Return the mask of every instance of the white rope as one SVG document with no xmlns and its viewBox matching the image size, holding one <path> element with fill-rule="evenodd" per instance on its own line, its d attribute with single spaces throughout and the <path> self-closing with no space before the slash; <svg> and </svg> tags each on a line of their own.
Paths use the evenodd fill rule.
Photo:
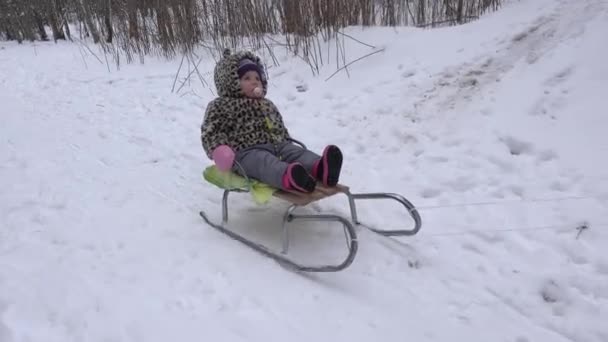
<svg viewBox="0 0 608 342">
<path fill-rule="evenodd" d="M 572 230 L 577 230 L 576 239 L 580 236 L 583 230 L 589 230 L 591 227 L 596 228 L 600 227 L 603 228 L 608 228 L 608 223 L 604 223 L 592 224 L 584 223 L 579 225 L 569 224 L 553 225 L 512 228 L 481 229 L 475 229 L 442 233 L 431 233 L 425 234 L 422 230 L 419 234 L 419 238 L 430 237 L 458 236 L 472 234 L 479 234 L 513 232 L 520 232 L 518 233 L 546 230 L 561 230 L 565 231 Z"/>
<path fill-rule="evenodd" d="M 416 206 L 417 209 L 431 209 L 452 208 L 457 207 L 478 206 L 499 205 L 503 205 L 525 203 L 555 202 L 572 201 L 589 200 L 604 201 L 608 206 L 608 199 L 603 199 L 599 197 L 595 196 L 569 196 L 571 197 L 553 198 L 522 199 L 507 200 L 497 201 L 485 201 L 479 202 L 461 203 L 441 205 Z"/>
</svg>

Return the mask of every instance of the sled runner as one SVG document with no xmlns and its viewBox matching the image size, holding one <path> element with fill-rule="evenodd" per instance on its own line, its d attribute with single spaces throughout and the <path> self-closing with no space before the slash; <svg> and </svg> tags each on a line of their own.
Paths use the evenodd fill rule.
<svg viewBox="0 0 608 342">
<path fill-rule="evenodd" d="M 222 201 L 222 222 L 218 224 L 211 221 L 205 212 L 201 211 L 200 215 L 206 223 L 223 233 L 282 264 L 299 271 L 310 272 L 333 272 L 345 269 L 353 262 L 358 248 L 358 241 L 355 226 L 361 226 L 384 236 L 408 236 L 416 234 L 421 229 L 421 218 L 414 205 L 401 195 L 393 193 L 351 193 L 348 187 L 340 184 L 331 188 L 318 184 L 315 191 L 311 193 L 289 192 L 272 188 L 262 183 L 242 177 L 232 172 L 222 173 L 213 166 L 209 166 L 204 173 L 204 179 L 224 190 Z M 252 194 L 255 201 L 259 203 L 266 202 L 272 197 L 286 201 L 291 204 L 285 212 L 282 222 L 282 252 L 276 252 L 241 235 L 227 228 L 228 216 L 228 199 L 231 192 Z M 341 263 L 333 265 L 306 265 L 300 264 L 288 257 L 289 242 L 289 223 L 295 220 L 302 220 L 320 222 L 339 222 L 343 225 L 348 255 Z M 414 221 L 414 227 L 407 230 L 385 230 L 377 229 L 364 225 L 359 221 L 356 206 L 358 200 L 390 199 L 401 203 Z M 345 194 L 349 202 L 351 221 L 341 216 L 332 214 L 295 214 L 296 209 L 304 207 L 312 203 L 337 194 Z"/>
</svg>

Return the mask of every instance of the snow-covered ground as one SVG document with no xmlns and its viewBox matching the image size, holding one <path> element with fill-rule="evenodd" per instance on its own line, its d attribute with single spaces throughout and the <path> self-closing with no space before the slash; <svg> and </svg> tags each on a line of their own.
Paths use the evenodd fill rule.
<svg viewBox="0 0 608 342">
<path fill-rule="evenodd" d="M 333 57 L 316 78 L 302 60 L 278 54 L 280 65 L 270 63 L 270 98 L 278 105 L 292 134 L 318 152 L 328 143 L 340 144 L 346 157 L 342 181 L 356 192 L 385 191 L 401 193 L 418 206 L 424 223 L 418 236 L 388 239 L 363 229 L 358 231 L 360 248 L 353 265 L 340 273 L 298 275 L 206 226 L 197 214 L 202 208 L 219 220 L 221 191 L 204 182 L 200 173 L 210 162 L 203 153 L 199 137 L 204 108 L 216 89 L 192 82 L 177 94 L 170 91 L 180 62 L 147 59 L 145 63 L 109 68 L 76 43 L 0 44 L 0 341 L 269 341 L 423 341 L 608 342 L 608 274 L 608 208 L 608 62 L 608 3 L 603 0 L 510 0 L 502 9 L 468 25 L 432 30 L 401 28 L 348 29 L 348 33 L 384 51 L 362 60 L 325 82 L 336 69 Z M 231 227 L 263 244 L 280 247 L 280 228 L 264 223 L 279 222 L 287 204 L 277 200 L 257 208 L 246 195 L 232 197 Z M 328 224 L 304 225 L 294 233 L 293 252 L 303 261 L 332 261 L 344 250 L 340 229 Z M 395 204 L 382 202 L 360 206 L 360 218 L 374 226 L 397 228 L 411 223 Z M 308 209 L 348 215 L 345 198 L 332 196 Z M 348 61 L 376 50 L 347 39 Z M 207 81 L 212 85 L 212 59 L 199 65 Z"/>
</svg>

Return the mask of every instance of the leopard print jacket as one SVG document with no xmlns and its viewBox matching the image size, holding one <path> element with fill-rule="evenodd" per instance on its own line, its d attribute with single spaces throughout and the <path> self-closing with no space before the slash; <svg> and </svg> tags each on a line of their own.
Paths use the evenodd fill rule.
<svg viewBox="0 0 608 342">
<path fill-rule="evenodd" d="M 268 99 L 253 99 L 245 97 L 241 90 L 237 70 L 239 61 L 244 58 L 249 58 L 258 64 L 261 70 L 265 70 L 258 56 L 246 51 L 233 54 L 227 49 L 222 58 L 217 64 L 214 71 L 214 78 L 219 97 L 211 101 L 207 106 L 203 122 L 201 126 L 201 137 L 203 148 L 210 159 L 213 151 L 219 145 L 229 145 L 235 152 L 258 144 L 279 143 L 290 138 L 288 131 L 285 127 L 280 113 L 276 106 Z M 267 92 L 267 79 L 265 75 L 261 75 L 264 96 Z"/>
</svg>

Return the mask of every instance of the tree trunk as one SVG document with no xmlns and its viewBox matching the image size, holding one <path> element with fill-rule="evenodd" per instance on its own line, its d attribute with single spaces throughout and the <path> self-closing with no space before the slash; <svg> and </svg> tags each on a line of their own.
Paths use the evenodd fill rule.
<svg viewBox="0 0 608 342">
<path fill-rule="evenodd" d="M 457 14 L 457 20 L 459 24 L 462 24 L 463 16 L 463 4 L 464 0 L 460 0 L 458 1 Z"/>
<path fill-rule="evenodd" d="M 138 16 L 138 12 L 137 5 L 135 0 L 129 0 L 127 4 L 128 20 L 129 32 L 129 36 L 130 38 L 139 39 L 139 35 L 138 22 L 137 18 Z"/>
<path fill-rule="evenodd" d="M 111 0 L 106 0 L 108 1 L 104 1 L 105 5 L 105 9 L 104 22 L 106 27 L 107 33 L 106 42 L 108 43 L 112 43 L 113 37 L 113 29 L 111 19 Z"/>
<path fill-rule="evenodd" d="M 61 5 L 58 0 L 54 0 L 51 6 L 53 7 L 49 10 L 48 17 L 49 22 L 53 34 L 53 38 L 55 42 L 60 39 L 66 39 L 63 31 L 60 24 L 62 15 L 61 14 L 63 10 Z"/>
<path fill-rule="evenodd" d="M 106 40 L 107 43 L 112 43 L 113 37 L 113 32 L 111 20 L 109 15 L 106 15 L 105 18 L 105 23 L 107 31 L 107 35 Z"/>
<path fill-rule="evenodd" d="M 452 15 L 450 0 L 444 0 L 445 12 L 445 19 L 451 19 Z"/>
<path fill-rule="evenodd" d="M 49 23 L 51 27 L 52 32 L 54 41 L 56 42 L 57 40 L 61 39 L 65 40 L 65 36 L 63 32 L 59 27 L 57 18 L 56 13 L 50 13 L 49 16 Z"/>
<path fill-rule="evenodd" d="M 84 0 L 79 0 L 83 14 L 83 18 L 88 30 L 93 37 L 94 44 L 95 43 L 99 43 L 100 41 L 100 37 L 99 32 L 93 22 L 90 11 L 89 10 L 86 5 L 85 6 Z"/>
<path fill-rule="evenodd" d="M 424 25 L 426 21 L 426 13 L 425 8 L 426 0 L 419 0 L 418 3 L 419 3 L 418 8 L 418 12 L 417 25 Z"/>
<path fill-rule="evenodd" d="M 9 30 L 7 28 L 5 31 L 6 39 L 10 41 L 15 39 L 13 37 L 13 36 Z"/>
<path fill-rule="evenodd" d="M 41 40 L 44 41 L 49 41 L 48 36 L 46 33 L 42 19 L 40 15 L 35 11 L 33 11 L 34 20 L 35 20 Z"/>
<path fill-rule="evenodd" d="M 71 41 L 72 41 L 70 28 L 69 27 L 69 23 L 67 23 L 64 19 L 64 25 L 63 25 L 65 28 L 65 32 L 67 36 L 67 38 Z"/>
</svg>

